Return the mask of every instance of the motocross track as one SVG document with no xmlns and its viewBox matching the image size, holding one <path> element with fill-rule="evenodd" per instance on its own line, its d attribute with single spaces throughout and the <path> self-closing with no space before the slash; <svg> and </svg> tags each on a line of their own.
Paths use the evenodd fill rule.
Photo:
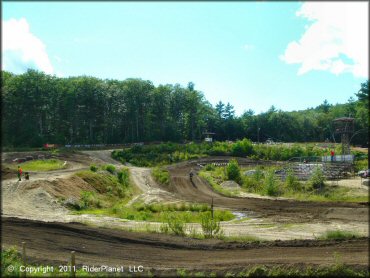
<svg viewBox="0 0 370 278">
<path fill-rule="evenodd" d="M 180 198 L 195 202 L 203 202 L 210 203 L 212 198 L 215 206 L 241 211 L 252 211 L 262 217 L 267 217 L 277 222 L 294 223 L 307 222 L 311 220 L 326 222 L 333 220 L 367 222 L 369 216 L 368 203 L 322 202 L 309 202 L 290 200 L 273 199 L 240 197 L 226 197 L 214 192 L 207 182 L 195 174 L 191 182 L 189 177 L 189 173 L 197 168 L 199 161 L 181 163 L 167 167 L 170 173 L 171 179 L 170 185 L 168 189 Z M 202 159 L 202 163 L 206 163 L 208 159 Z M 213 157 L 208 161 L 214 161 Z M 225 158 L 222 160 L 227 161 Z"/>
<path fill-rule="evenodd" d="M 333 252 L 339 253 L 342 261 L 347 264 L 363 266 L 368 265 L 369 249 L 368 238 L 339 241 L 298 240 L 288 241 L 273 241 L 261 244 L 253 243 L 226 243 L 216 240 L 204 241 L 160 234 L 134 233 L 115 229 L 97 228 L 75 223 L 60 223 L 57 216 L 52 223 L 29 220 L 25 213 L 20 219 L 13 218 L 11 209 L 16 208 L 9 205 L 3 209 L 2 230 L 2 243 L 5 248 L 16 244 L 19 250 L 21 241 L 27 241 L 27 255 L 31 262 L 44 263 L 66 263 L 70 250 L 76 250 L 76 264 L 96 264 L 117 265 L 140 264 L 146 268 L 165 269 L 177 269 L 182 268 L 202 270 L 235 269 L 254 264 L 317 264 L 321 265 L 334 264 Z M 183 200 L 209 203 L 213 197 L 215 207 L 226 208 L 245 213 L 259 219 L 267 219 L 276 223 L 300 223 L 304 224 L 317 223 L 328 227 L 333 223 L 346 227 L 353 227 L 353 233 L 359 227 L 368 226 L 368 203 L 331 203 L 305 202 L 290 200 L 251 198 L 229 198 L 216 193 L 206 182 L 195 174 L 191 183 L 189 176 L 191 170 L 196 171 L 201 163 L 208 163 L 213 161 L 224 162 L 229 159 L 225 158 L 205 158 L 169 166 L 171 181 L 169 187 L 160 187 L 152 180 L 148 169 L 135 167 L 130 167 L 132 179 L 143 193 L 138 198 L 160 201 L 174 201 Z M 36 173 L 31 177 L 37 183 L 48 182 L 51 189 L 55 180 L 70 181 L 62 186 L 74 186 L 68 177 L 78 170 L 85 169 L 92 163 L 107 163 L 120 165 L 111 159 L 109 150 L 103 151 L 86 151 L 78 155 L 78 159 L 68 158 L 71 168 L 53 172 L 54 179 L 47 173 Z M 14 186 L 20 186 L 13 180 L 2 181 L 3 204 L 12 203 L 6 197 L 17 197 L 16 201 L 22 206 L 23 192 L 18 192 L 15 196 Z M 59 212 L 60 207 L 49 207 L 49 212 L 62 215 L 65 211 Z M 35 185 L 23 183 L 24 190 L 35 187 Z M 46 221 L 52 221 L 52 215 L 44 216 Z M 241 160 L 240 164 L 250 164 L 249 160 Z M 42 214 L 43 208 L 42 204 L 35 204 L 41 206 L 38 211 Z M 72 217 L 67 222 L 80 220 Z M 237 230 L 243 227 L 233 224 Z"/>
<path fill-rule="evenodd" d="M 193 269 L 205 271 L 213 271 L 219 269 L 236 269 L 251 264 L 297 264 L 301 263 L 318 265 L 329 265 L 335 263 L 334 251 L 341 254 L 341 260 L 349 265 L 366 266 L 368 262 L 368 251 L 369 243 L 367 238 L 339 241 L 323 241 L 301 240 L 268 242 L 259 244 L 255 243 L 227 243 L 216 240 L 199 240 L 158 234 L 136 233 L 100 228 L 93 228 L 75 223 L 50 223 L 12 218 L 3 218 L 2 223 L 2 233 L 3 245 L 8 246 L 12 243 L 17 242 L 27 241 L 27 253 L 30 263 L 35 262 L 45 264 L 66 264 L 71 250 L 76 251 L 76 265 L 104 265 L 116 266 L 141 265 L 147 269 L 152 268 L 156 269 L 181 268 Z"/>
</svg>

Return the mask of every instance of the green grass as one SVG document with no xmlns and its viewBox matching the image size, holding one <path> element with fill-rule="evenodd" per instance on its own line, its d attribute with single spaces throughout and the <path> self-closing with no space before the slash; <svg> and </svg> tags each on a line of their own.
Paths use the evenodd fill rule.
<svg viewBox="0 0 370 278">
<path fill-rule="evenodd" d="M 304 182 L 296 180 L 296 178 L 292 176 L 284 182 L 275 177 L 274 176 L 273 171 L 277 169 L 276 166 L 266 166 L 262 167 L 257 167 L 258 171 L 253 176 L 242 176 L 242 184 L 241 188 L 232 191 L 222 188 L 220 184 L 227 179 L 226 178 L 224 167 L 216 167 L 213 169 L 203 170 L 199 172 L 199 176 L 207 180 L 214 190 L 226 196 L 237 196 L 242 192 L 258 194 L 264 196 L 269 195 L 282 197 L 305 201 L 324 202 L 368 202 L 368 198 L 367 194 L 359 195 L 354 195 L 351 188 L 335 186 L 329 186 L 327 181 L 321 184 L 322 188 L 313 188 L 311 180 Z M 243 168 L 241 172 L 243 172 L 249 168 Z"/>
<path fill-rule="evenodd" d="M 33 160 L 29 161 L 19 164 L 24 172 L 27 171 L 49 171 L 62 169 L 67 167 L 67 165 L 64 165 L 64 161 L 63 161 L 56 159 L 47 159 L 43 160 Z M 9 168 L 16 169 L 17 169 L 17 165 L 13 165 Z"/>
<path fill-rule="evenodd" d="M 70 206 L 74 210 L 88 213 L 100 211 L 104 211 L 112 207 L 113 204 L 120 203 L 126 203 L 131 199 L 135 192 L 134 188 L 129 181 L 129 174 L 127 169 L 124 168 L 116 174 L 112 174 L 109 172 L 93 172 L 88 170 L 77 172 L 75 175 L 79 177 L 95 189 L 92 191 L 81 191 L 80 199 L 77 203 Z"/>
<path fill-rule="evenodd" d="M 2 277 L 20 277 L 24 273 L 20 269 L 23 264 L 21 257 L 21 254 L 17 251 L 16 247 L 12 247 L 1 250 L 1 269 Z M 27 264 L 27 268 L 32 268 L 32 272 L 27 272 L 26 275 L 28 277 L 71 277 L 71 271 L 61 272 L 59 266 L 43 265 L 31 265 Z M 91 275 L 90 273 L 81 269 L 77 268 L 76 273 L 76 277 L 90 277 Z M 96 273 L 95 277 L 104 277 L 104 273 Z M 70 260 L 66 256 L 66 261 Z M 13 271 L 9 271 L 10 269 L 14 269 Z"/>
<path fill-rule="evenodd" d="M 75 213 L 81 214 L 86 213 L 98 215 L 106 215 L 116 217 L 123 219 L 139 221 L 145 221 L 165 223 L 169 215 L 179 218 L 185 223 L 201 223 L 202 217 L 205 213 L 210 211 L 210 207 L 202 204 L 189 204 L 183 203 L 179 204 L 167 205 L 156 203 L 148 205 L 144 205 L 141 203 L 135 204 L 131 206 L 126 206 L 125 202 L 116 202 L 111 207 L 98 209 L 99 208 L 81 210 Z M 216 221 L 228 221 L 234 219 L 235 217 L 229 210 L 214 210 L 214 217 Z"/>
<path fill-rule="evenodd" d="M 209 171 L 200 171 L 198 174 L 198 175 L 206 180 L 208 180 L 207 181 L 215 191 L 223 195 L 230 197 L 234 197 L 239 195 L 239 193 L 235 190 L 229 190 L 224 188 L 223 189 L 221 185 L 216 182 L 216 180 Z"/>
<path fill-rule="evenodd" d="M 286 145 L 282 144 L 276 145 L 253 145 L 251 141 L 245 138 L 245 139 L 237 141 L 233 143 L 226 142 L 200 143 L 179 144 L 173 143 L 165 143 L 154 145 L 135 146 L 131 148 L 126 148 L 119 151 L 117 150 L 112 153 L 112 157 L 122 162 L 128 162 L 138 166 L 150 167 L 169 164 L 196 158 L 212 155 L 229 155 L 241 157 L 250 157 L 254 159 L 277 160 L 287 160 L 293 157 L 306 156 L 319 156 L 329 152 L 311 143 Z"/>
<path fill-rule="evenodd" d="M 340 239 L 347 239 L 358 238 L 361 236 L 356 233 L 348 231 L 336 230 L 330 230 L 332 231 L 328 231 L 322 235 L 317 238 L 321 240 Z"/>
<path fill-rule="evenodd" d="M 164 169 L 160 167 L 156 167 L 152 169 L 152 175 L 155 180 L 156 181 L 161 184 L 165 185 L 169 185 L 170 180 L 170 176 L 168 170 Z"/>
</svg>

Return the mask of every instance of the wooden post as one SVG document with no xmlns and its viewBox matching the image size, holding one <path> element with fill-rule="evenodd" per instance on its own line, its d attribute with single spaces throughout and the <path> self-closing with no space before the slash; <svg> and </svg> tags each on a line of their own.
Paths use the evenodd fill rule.
<svg viewBox="0 0 370 278">
<path fill-rule="evenodd" d="M 76 268 L 75 270 L 75 251 L 71 251 L 71 277 L 73 277 L 74 278 L 76 273 L 75 272 Z"/>
<path fill-rule="evenodd" d="M 213 202 L 213 198 L 212 196 L 211 209 L 212 221 L 214 218 L 214 207 Z"/>
<path fill-rule="evenodd" d="M 22 262 L 24 267 L 26 267 L 26 242 L 22 242 Z M 22 272 L 21 273 L 21 277 L 26 277 L 26 271 Z"/>
</svg>

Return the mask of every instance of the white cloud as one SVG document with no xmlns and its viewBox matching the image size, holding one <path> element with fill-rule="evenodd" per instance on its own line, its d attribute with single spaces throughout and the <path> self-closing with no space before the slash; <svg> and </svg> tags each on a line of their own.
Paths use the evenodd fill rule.
<svg viewBox="0 0 370 278">
<path fill-rule="evenodd" d="M 323 70 L 328 71 L 334 74 L 340 74 L 346 72 L 350 72 L 357 77 L 368 77 L 368 6 L 368 2 L 305 2 L 297 12 L 296 15 L 307 19 L 311 21 L 299 41 L 293 41 L 288 44 L 284 54 L 280 58 L 288 64 L 301 64 L 297 75 L 304 74 L 312 70 Z"/>
<path fill-rule="evenodd" d="M 16 73 L 21 73 L 30 68 L 35 68 L 49 74 L 53 74 L 54 70 L 47 53 L 45 44 L 38 38 L 30 32 L 29 24 L 25 18 L 21 18 L 20 20 L 12 19 L 3 22 L 2 42 L 3 56 L 3 63 L 4 69 Z"/>
</svg>

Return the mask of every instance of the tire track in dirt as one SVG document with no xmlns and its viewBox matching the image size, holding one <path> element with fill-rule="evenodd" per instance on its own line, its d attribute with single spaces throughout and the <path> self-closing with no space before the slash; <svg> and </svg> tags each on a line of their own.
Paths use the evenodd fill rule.
<svg viewBox="0 0 370 278">
<path fill-rule="evenodd" d="M 295 223 L 306 222 L 311 220 L 322 221 L 341 220 L 345 222 L 351 221 L 368 222 L 368 203 L 329 202 L 317 202 L 289 200 L 269 199 L 242 197 L 227 197 L 215 192 L 208 183 L 197 175 L 193 176 L 193 182 L 190 182 L 189 173 L 197 168 L 198 160 L 185 163 L 181 163 L 167 167 L 170 173 L 171 180 L 168 189 L 176 196 L 189 201 L 210 203 L 212 198 L 215 206 L 241 211 L 252 211 L 256 213 L 261 217 L 267 217 L 272 218 L 278 222 L 287 222 L 291 221 Z M 202 159 L 203 164 L 207 162 L 207 159 Z M 209 161 L 214 161 L 214 158 L 210 158 Z M 226 163 L 229 159 L 224 159 Z"/>
<path fill-rule="evenodd" d="M 368 262 L 369 241 L 365 238 L 341 241 L 318 241 L 302 240 L 269 242 L 264 244 L 248 243 L 225 243 L 218 240 L 200 240 L 157 234 L 142 234 L 102 228 L 94 228 L 75 223 L 50 223 L 10 218 L 2 218 L 2 232 L 3 246 L 19 245 L 22 241 L 27 241 L 27 255 L 30 262 L 55 264 L 61 262 L 65 263 L 71 250 L 76 251 L 76 259 L 77 265 L 109 265 L 113 266 L 120 265 L 142 265 L 146 268 L 170 268 L 174 269 L 183 268 L 206 270 L 211 271 L 218 268 L 232 269 L 250 264 L 295 264 L 295 263 L 328 265 L 336 263 L 333 252 L 339 253 L 342 261 L 347 264 L 367 266 Z"/>
</svg>

